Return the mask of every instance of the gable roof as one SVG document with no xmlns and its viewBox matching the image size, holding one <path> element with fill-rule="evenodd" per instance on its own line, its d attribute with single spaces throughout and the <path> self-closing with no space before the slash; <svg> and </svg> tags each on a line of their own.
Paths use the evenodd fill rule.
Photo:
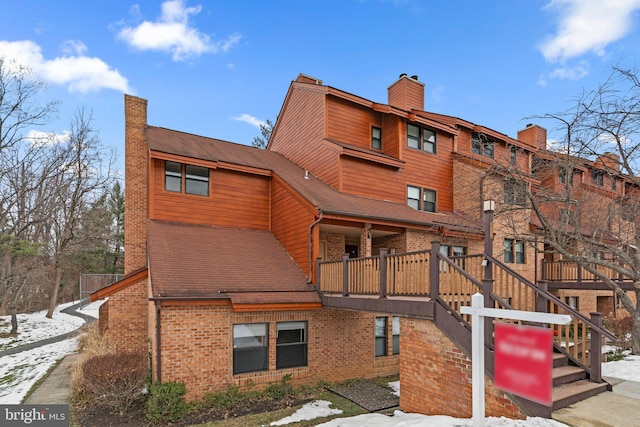
<svg viewBox="0 0 640 427">
<path fill-rule="evenodd" d="M 458 213 L 450 212 L 442 212 L 434 213 L 418 211 L 402 203 L 369 198 L 340 192 L 309 173 L 307 179 L 305 171 L 279 153 L 248 146 L 157 127 L 148 126 L 146 130 L 147 140 L 150 150 L 220 163 L 225 163 L 271 171 L 277 175 L 318 210 L 324 213 L 358 218 L 362 220 L 379 220 L 424 227 L 445 228 L 456 232 L 478 234 L 483 233 L 481 224 Z"/>
<path fill-rule="evenodd" d="M 147 224 L 148 257 L 152 296 L 160 299 L 185 298 L 231 299 L 232 304 L 320 303 L 320 297 L 314 288 L 307 283 L 307 278 L 272 233 L 259 230 L 237 229 L 213 226 L 180 224 L 149 220 Z"/>
<path fill-rule="evenodd" d="M 107 297 L 117 292 L 141 281 L 148 277 L 148 267 L 143 267 L 124 276 L 124 278 L 92 293 L 90 296 L 91 303 Z"/>
</svg>

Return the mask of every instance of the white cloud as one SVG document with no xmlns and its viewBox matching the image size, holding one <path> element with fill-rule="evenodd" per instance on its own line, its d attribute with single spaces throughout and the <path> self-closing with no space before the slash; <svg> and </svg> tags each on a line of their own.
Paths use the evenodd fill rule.
<svg viewBox="0 0 640 427">
<path fill-rule="evenodd" d="M 201 10 L 201 5 L 193 7 L 186 7 L 183 0 L 171 0 L 163 2 L 161 7 L 162 11 L 160 18 L 155 22 L 145 21 L 137 26 L 124 28 L 119 32 L 118 37 L 135 48 L 141 50 L 151 50 L 171 53 L 174 61 L 179 61 L 206 53 L 213 53 L 226 52 L 241 39 L 240 35 L 235 34 L 224 40 L 212 41 L 208 35 L 200 32 L 189 24 L 189 16 L 199 14 Z"/>
<path fill-rule="evenodd" d="M 12 60 L 21 65 L 28 67 L 43 80 L 56 84 L 66 86 L 70 92 L 78 92 L 85 93 L 102 89 L 111 89 L 126 92 L 132 92 L 126 78 L 99 58 L 84 55 L 87 49 L 83 43 L 78 41 L 69 41 L 62 45 L 65 55 L 48 60 L 43 57 L 40 46 L 29 40 L 12 42 L 0 40 L 0 50 L 6 59 Z"/>
<path fill-rule="evenodd" d="M 548 77 L 553 78 L 573 80 L 579 80 L 589 74 L 589 65 L 583 60 L 579 65 L 571 67 L 566 67 L 558 68 L 554 70 L 550 73 Z"/>
<path fill-rule="evenodd" d="M 242 115 L 233 118 L 234 120 L 248 123 L 258 128 L 262 125 L 266 125 L 266 122 L 258 119 L 255 117 L 248 114 L 240 114 Z"/>
<path fill-rule="evenodd" d="M 68 142 L 70 135 L 70 131 L 64 131 L 60 133 L 30 130 L 25 138 L 25 139 L 33 145 L 36 146 L 42 146 L 64 142 Z"/>
<path fill-rule="evenodd" d="M 632 30 L 632 19 L 635 11 L 640 8 L 640 0 L 553 0 L 546 5 L 545 9 L 556 11 L 559 16 L 559 22 L 557 34 L 545 42 L 539 47 L 546 60 L 552 62 L 561 61 L 580 56 L 588 52 L 593 52 L 601 56 L 605 54 L 605 49 L 607 45 L 626 36 Z"/>
</svg>

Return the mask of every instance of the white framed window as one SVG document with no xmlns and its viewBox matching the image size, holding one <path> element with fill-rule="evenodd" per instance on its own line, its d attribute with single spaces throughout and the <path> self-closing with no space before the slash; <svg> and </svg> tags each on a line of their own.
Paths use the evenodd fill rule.
<svg viewBox="0 0 640 427">
<path fill-rule="evenodd" d="M 261 371 L 268 370 L 268 323 L 252 323 L 250 324 L 237 324 L 233 326 L 233 374 L 238 374 L 248 372 Z"/>
<path fill-rule="evenodd" d="M 380 127 L 372 126 L 371 131 L 371 145 L 373 149 L 380 150 L 382 149 L 381 136 L 381 129 Z"/>
<path fill-rule="evenodd" d="M 173 192 L 182 192 L 182 164 L 177 162 L 165 161 L 165 190 Z"/>
<path fill-rule="evenodd" d="M 277 334 L 276 343 L 276 369 L 280 369 L 303 366 L 307 366 L 308 355 L 307 340 L 307 321 L 295 321 L 293 322 L 278 322 L 276 325 Z"/>
<path fill-rule="evenodd" d="M 417 210 L 423 210 L 429 212 L 436 212 L 436 204 L 437 198 L 436 191 L 431 189 L 408 185 L 407 188 L 407 205 Z"/>
<path fill-rule="evenodd" d="M 396 355 L 400 353 L 400 318 L 397 316 L 393 316 L 392 319 L 392 354 Z"/>
<path fill-rule="evenodd" d="M 524 241 L 520 240 L 512 239 L 504 239 L 504 253 L 504 262 L 507 263 L 525 264 L 525 248 Z"/>
<path fill-rule="evenodd" d="M 430 129 L 408 123 L 407 126 L 407 145 L 411 148 L 420 149 L 428 153 L 435 154 L 436 152 L 436 132 Z"/>
</svg>

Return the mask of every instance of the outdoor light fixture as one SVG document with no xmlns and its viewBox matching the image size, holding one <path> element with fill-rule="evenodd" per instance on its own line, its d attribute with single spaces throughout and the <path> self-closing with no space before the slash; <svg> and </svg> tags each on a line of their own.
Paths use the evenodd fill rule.
<svg viewBox="0 0 640 427">
<path fill-rule="evenodd" d="M 485 200 L 484 203 L 484 210 L 485 212 L 490 211 L 494 211 L 495 209 L 495 201 L 493 200 Z"/>
</svg>

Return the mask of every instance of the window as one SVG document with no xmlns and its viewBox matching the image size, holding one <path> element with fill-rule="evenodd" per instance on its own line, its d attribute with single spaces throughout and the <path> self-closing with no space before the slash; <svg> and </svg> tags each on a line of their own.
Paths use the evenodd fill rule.
<svg viewBox="0 0 640 427">
<path fill-rule="evenodd" d="M 440 252 L 448 257 L 464 257 L 467 253 L 467 247 L 458 245 L 440 245 Z M 457 265 L 463 269 L 465 269 L 465 258 L 460 258 L 451 260 Z M 447 264 L 443 261 L 441 261 L 440 266 L 440 272 L 447 272 Z"/>
<path fill-rule="evenodd" d="M 436 153 L 436 135 L 435 131 L 411 124 L 407 124 L 407 143 L 410 148 L 421 149 L 426 152 L 434 154 Z"/>
<path fill-rule="evenodd" d="M 579 297 L 577 296 L 566 296 L 565 299 L 565 303 L 571 307 L 576 310 L 579 310 Z"/>
<path fill-rule="evenodd" d="M 303 321 L 298 321 L 294 322 L 285 322 L 277 323 L 276 327 L 277 331 L 276 356 L 276 369 L 279 369 L 302 366 L 307 366 L 307 322 Z"/>
<path fill-rule="evenodd" d="M 519 205 L 524 206 L 526 202 L 526 194 L 524 184 L 516 181 L 512 179 L 506 179 L 504 182 L 504 203 L 515 204 Z"/>
<path fill-rule="evenodd" d="M 209 168 L 187 164 L 185 165 L 175 162 L 165 161 L 165 190 L 173 192 L 182 192 L 183 170 L 184 172 L 185 193 L 205 196 L 209 196 Z"/>
<path fill-rule="evenodd" d="M 423 210 L 429 212 L 436 212 L 436 191 L 434 190 L 412 186 L 408 185 L 407 188 L 407 205 L 417 210 Z"/>
<path fill-rule="evenodd" d="M 182 192 L 182 166 L 180 163 L 165 161 L 165 188 L 167 191 L 178 192 Z"/>
<path fill-rule="evenodd" d="M 436 194 L 435 190 L 423 189 L 423 210 L 430 212 L 435 212 L 436 210 Z"/>
<path fill-rule="evenodd" d="M 509 155 L 510 153 L 509 162 L 510 164 L 514 166 L 517 164 L 517 148 L 514 146 L 512 146 L 511 145 Z"/>
<path fill-rule="evenodd" d="M 520 240 L 512 239 L 504 239 L 504 262 L 508 263 L 525 264 L 524 241 Z"/>
<path fill-rule="evenodd" d="M 392 354 L 399 354 L 400 350 L 400 318 L 397 316 L 392 316 Z"/>
<path fill-rule="evenodd" d="M 604 174 L 600 171 L 592 170 L 591 175 L 591 183 L 599 186 L 603 186 L 604 180 Z"/>
<path fill-rule="evenodd" d="M 387 317 L 375 317 L 375 353 L 376 357 L 382 356 L 386 356 L 387 352 L 386 348 L 387 326 Z"/>
<path fill-rule="evenodd" d="M 617 179 L 614 177 L 612 177 L 612 190 L 617 190 Z"/>
<path fill-rule="evenodd" d="M 377 150 L 381 150 L 382 146 L 381 145 L 381 128 L 373 126 L 372 128 L 371 135 L 371 142 L 372 148 Z"/>
<path fill-rule="evenodd" d="M 494 140 L 490 139 L 485 135 L 481 133 L 473 132 L 471 144 L 472 144 L 472 153 L 478 154 L 490 158 L 494 158 Z"/>
<path fill-rule="evenodd" d="M 268 323 L 257 323 L 255 324 L 237 324 L 233 326 L 233 373 L 238 374 L 248 372 L 263 371 L 268 369 Z"/>
<path fill-rule="evenodd" d="M 568 170 L 564 168 L 560 168 L 558 174 L 558 179 L 560 183 L 564 184 L 573 185 L 573 174 L 571 170 Z"/>
</svg>

